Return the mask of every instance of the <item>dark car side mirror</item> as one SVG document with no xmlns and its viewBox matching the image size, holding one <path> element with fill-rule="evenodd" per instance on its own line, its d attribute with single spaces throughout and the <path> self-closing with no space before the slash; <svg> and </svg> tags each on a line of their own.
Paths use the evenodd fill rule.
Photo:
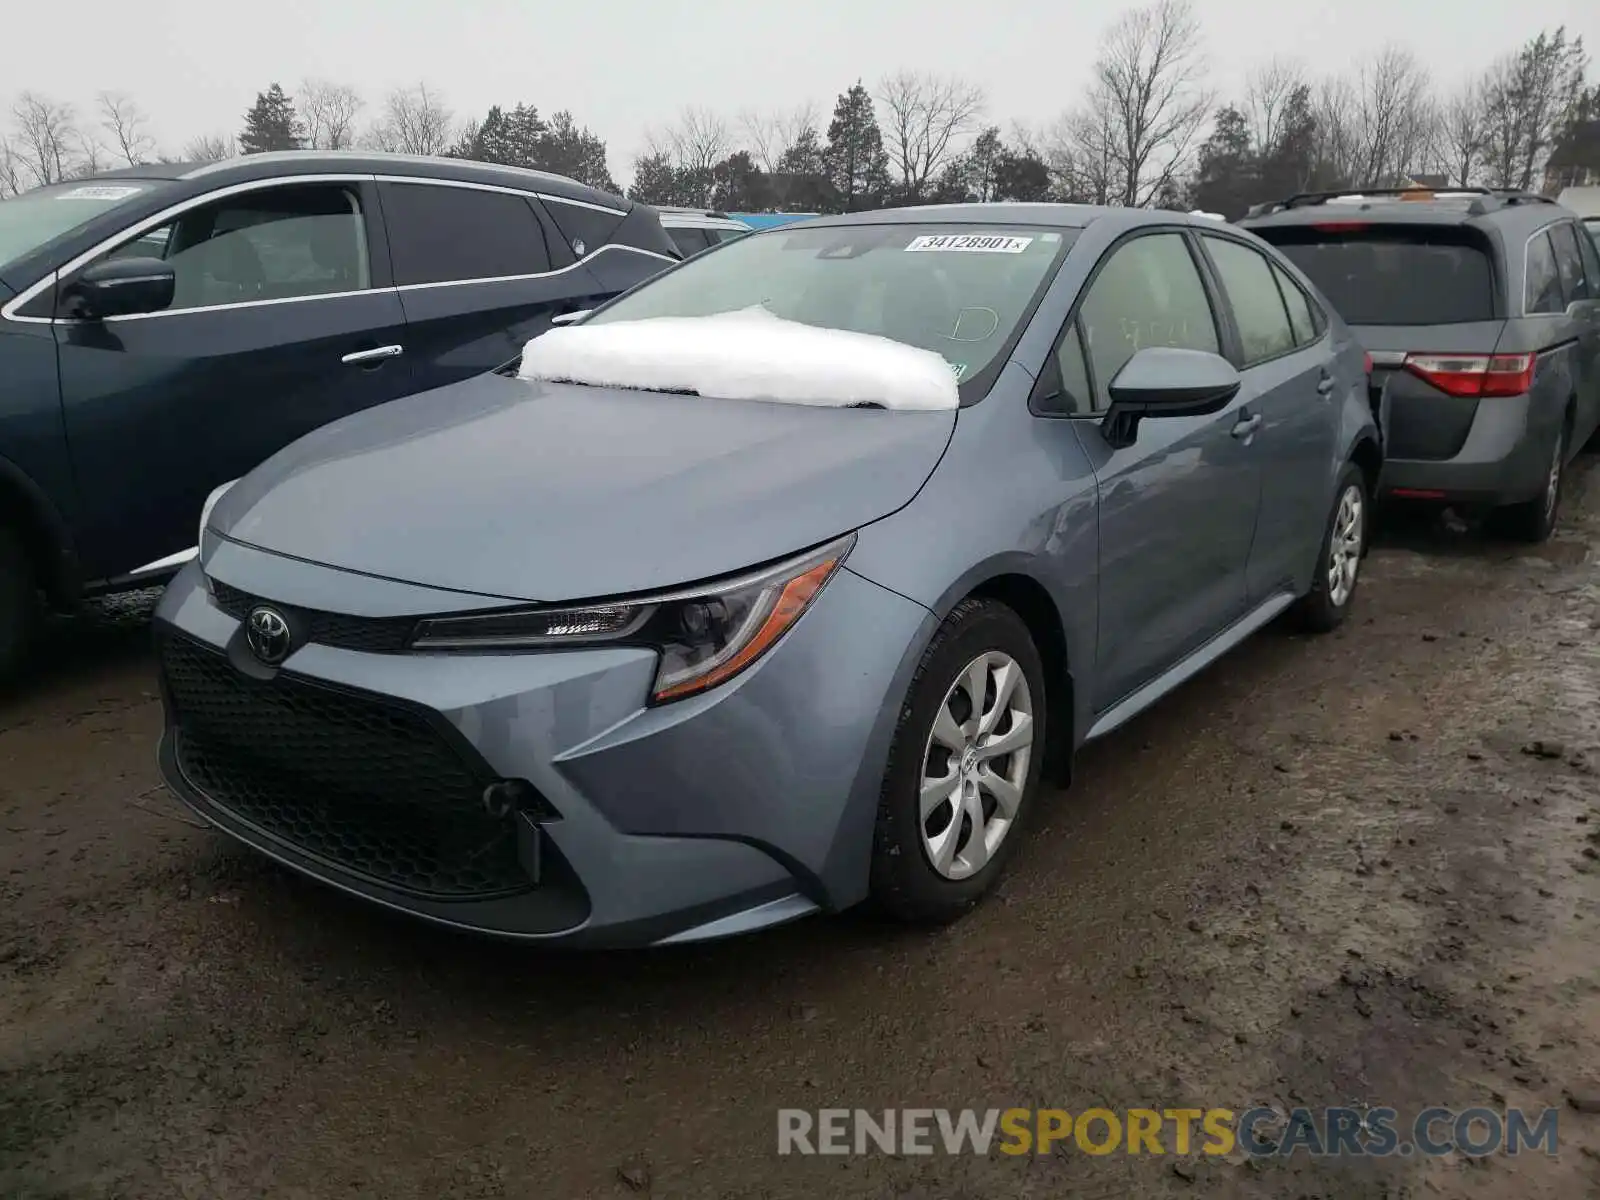
<svg viewBox="0 0 1600 1200">
<path fill-rule="evenodd" d="M 104 261 L 87 268 L 68 285 L 64 297 L 71 316 L 94 319 L 160 311 L 171 305 L 175 292 L 175 274 L 171 265 L 159 259 L 131 257 Z"/>
<path fill-rule="evenodd" d="M 1112 380 L 1108 389 L 1111 402 L 1101 425 L 1102 434 L 1113 449 L 1133 445 L 1140 419 L 1205 415 L 1219 411 L 1238 393 L 1242 380 L 1233 365 L 1216 354 L 1192 349 L 1153 347 L 1137 351 Z"/>
</svg>

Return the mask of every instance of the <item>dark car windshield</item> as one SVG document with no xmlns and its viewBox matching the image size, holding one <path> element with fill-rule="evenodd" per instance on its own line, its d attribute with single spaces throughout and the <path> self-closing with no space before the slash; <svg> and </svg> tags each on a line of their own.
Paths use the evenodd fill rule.
<svg viewBox="0 0 1600 1200">
<path fill-rule="evenodd" d="M 1377 228 L 1363 226 L 1347 230 L 1298 227 L 1257 229 L 1253 231 L 1274 244 L 1314 282 L 1348 324 L 1357 325 L 1437 325 L 1492 320 L 1495 315 L 1494 275 L 1487 247 L 1476 234 L 1463 230 L 1422 227 Z"/>
<path fill-rule="evenodd" d="M 0 201 L 0 270 L 55 238 L 80 226 L 119 205 L 125 204 L 161 184 L 148 180 L 127 180 L 112 182 L 83 182 L 59 184 L 40 188 Z"/>
<path fill-rule="evenodd" d="M 877 335 L 937 353 L 950 363 L 959 382 L 975 378 L 996 360 L 1052 275 L 1078 231 L 1030 227 L 933 224 L 861 224 L 848 226 L 792 228 L 750 234 L 660 276 L 593 316 L 591 324 L 650 318 L 704 316 L 761 306 L 779 317 L 815 326 Z"/>
</svg>

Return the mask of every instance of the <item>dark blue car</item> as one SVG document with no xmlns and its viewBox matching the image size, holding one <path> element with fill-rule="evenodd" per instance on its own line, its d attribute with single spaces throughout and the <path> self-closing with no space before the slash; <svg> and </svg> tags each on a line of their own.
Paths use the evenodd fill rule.
<svg viewBox="0 0 1600 1200">
<path fill-rule="evenodd" d="M 557 176 L 462 161 L 371 154 L 292 152 L 203 165 L 151 165 L 46 187 L 0 202 L 0 677 L 17 664 L 29 644 L 43 597 L 60 608 L 85 595 L 160 582 L 193 553 L 196 523 L 207 495 L 302 435 L 345 414 L 494 369 L 562 314 L 593 308 L 680 258 L 653 210 Z"/>
</svg>

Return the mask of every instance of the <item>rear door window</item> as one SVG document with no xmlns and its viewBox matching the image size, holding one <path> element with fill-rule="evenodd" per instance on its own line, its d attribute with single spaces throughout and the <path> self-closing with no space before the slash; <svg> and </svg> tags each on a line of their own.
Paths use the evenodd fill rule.
<svg viewBox="0 0 1600 1200">
<path fill-rule="evenodd" d="M 563 202 L 548 196 L 545 200 L 546 210 L 564 235 L 576 257 L 581 258 L 593 253 L 610 240 L 625 214 L 583 204 Z"/>
<path fill-rule="evenodd" d="M 517 194 L 434 184 L 382 183 L 381 196 L 396 284 L 401 286 L 521 276 L 544 273 L 552 268 L 542 226 L 527 199 Z"/>
<path fill-rule="evenodd" d="M 1207 235 L 1202 240 L 1215 265 L 1233 312 L 1239 332 L 1245 367 L 1293 350 L 1296 342 L 1286 307 L 1268 260 L 1254 249 L 1234 240 Z"/>
<path fill-rule="evenodd" d="M 1496 318 L 1495 277 L 1488 245 L 1476 231 L 1438 227 L 1378 227 L 1360 223 L 1328 222 L 1339 228 L 1321 229 L 1314 226 L 1254 229 L 1302 271 L 1348 323 L 1355 325 L 1439 325 L 1491 320 Z"/>
<path fill-rule="evenodd" d="M 699 228 L 681 227 L 668 227 L 667 232 L 681 254 L 686 258 L 698 253 L 708 248 L 708 244 L 705 231 Z"/>
<path fill-rule="evenodd" d="M 1297 347 L 1304 346 L 1314 341 L 1318 335 L 1318 325 L 1313 315 L 1310 300 L 1298 284 L 1276 264 L 1273 264 L 1273 273 L 1286 304 Z"/>
<path fill-rule="evenodd" d="M 1560 277 L 1554 253 L 1546 232 L 1540 232 L 1528 240 L 1526 249 L 1525 310 L 1529 315 L 1559 313 L 1564 309 Z"/>
<path fill-rule="evenodd" d="M 1588 277 L 1579 240 L 1581 236 L 1575 225 L 1568 221 L 1552 227 L 1550 235 L 1563 291 L 1567 303 L 1588 299 L 1595 295 L 1595 287 L 1600 284 L 1600 280 L 1591 281 Z"/>
</svg>

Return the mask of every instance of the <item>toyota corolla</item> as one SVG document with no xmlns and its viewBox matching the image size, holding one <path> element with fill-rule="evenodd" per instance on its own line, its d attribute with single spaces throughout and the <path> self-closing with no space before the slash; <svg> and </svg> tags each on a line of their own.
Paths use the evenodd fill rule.
<svg viewBox="0 0 1600 1200">
<path fill-rule="evenodd" d="M 1350 611 L 1365 547 L 1368 500 L 1380 463 L 1361 350 L 1309 281 L 1271 248 L 1238 228 L 1174 213 L 1048 205 L 982 205 L 847 215 L 751 235 L 691 259 L 528 347 L 508 368 L 348 418 L 305 437 L 213 497 L 202 520 L 201 552 L 166 591 L 156 618 L 167 720 L 160 761 L 173 791 L 225 832 L 294 869 L 374 902 L 457 928 L 570 945 L 654 944 L 720 937 L 866 901 L 911 922 L 951 921 L 993 889 L 1050 783 L 1065 783 L 1075 749 L 1115 728 L 1282 613 L 1326 631 Z"/>
</svg>

